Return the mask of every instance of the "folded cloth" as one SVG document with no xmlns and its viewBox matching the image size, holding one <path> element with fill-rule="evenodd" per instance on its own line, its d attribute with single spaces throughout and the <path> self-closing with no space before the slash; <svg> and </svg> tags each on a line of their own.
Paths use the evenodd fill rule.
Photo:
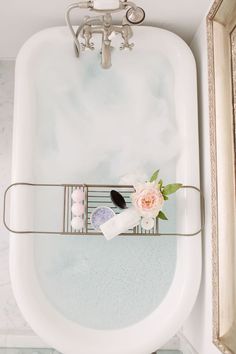
<svg viewBox="0 0 236 354">
<path fill-rule="evenodd" d="M 116 215 L 100 226 L 100 229 L 104 235 L 107 240 L 110 240 L 120 234 L 128 231 L 128 229 L 132 228 L 137 225 L 139 224 L 141 217 L 138 211 L 133 207 L 132 207 L 128 209 L 127 209 L 119 214 L 117 215 Z"/>
</svg>

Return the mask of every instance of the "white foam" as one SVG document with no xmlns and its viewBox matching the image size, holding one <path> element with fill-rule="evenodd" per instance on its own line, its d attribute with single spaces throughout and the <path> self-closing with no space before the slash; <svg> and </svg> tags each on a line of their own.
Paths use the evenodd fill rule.
<svg viewBox="0 0 236 354">
<path fill-rule="evenodd" d="M 81 56 L 80 61 L 74 58 L 71 52 L 51 51 L 49 47 L 46 53 L 40 53 L 38 59 L 40 66 L 33 77 L 37 98 L 37 110 L 34 153 L 34 173 L 36 181 L 57 183 L 118 183 L 123 175 L 135 173 L 149 176 L 156 168 L 161 168 L 161 176 L 167 183 L 175 181 L 175 168 L 181 146 L 175 114 L 174 87 L 175 83 L 172 68 L 165 58 L 150 51 L 149 56 L 143 51 L 121 55 L 119 51 L 112 54 L 113 69 L 103 71 L 98 64 L 99 59 L 96 53 Z M 166 294 L 173 278 L 176 260 L 176 238 L 118 238 L 109 242 L 101 238 L 79 238 L 37 237 L 35 241 L 35 251 L 38 272 L 43 289 L 50 300 L 65 316 L 86 326 L 96 328 L 118 328 L 127 326 L 142 319 L 153 311 L 160 303 Z"/>
</svg>

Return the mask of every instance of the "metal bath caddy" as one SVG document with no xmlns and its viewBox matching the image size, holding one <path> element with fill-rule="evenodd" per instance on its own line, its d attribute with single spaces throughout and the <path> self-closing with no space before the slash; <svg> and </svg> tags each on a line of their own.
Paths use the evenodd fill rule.
<svg viewBox="0 0 236 354">
<path fill-rule="evenodd" d="M 78 236 L 97 236 L 102 235 L 102 233 L 93 229 L 90 220 L 91 213 L 99 206 L 106 206 L 112 209 L 118 215 L 122 210 L 113 205 L 110 196 L 110 192 L 113 188 L 123 195 L 128 207 L 131 206 L 130 194 L 135 191 L 133 185 L 110 185 L 88 184 L 56 184 L 22 183 L 13 183 L 5 191 L 4 195 L 3 216 L 3 222 L 5 226 L 11 233 L 18 234 L 38 234 Z M 27 188 L 36 188 L 35 192 L 39 193 L 44 188 L 48 191 L 52 191 L 58 189 L 60 197 L 56 204 L 60 206 L 60 215 L 59 219 L 60 227 L 56 230 L 44 230 L 40 227 L 38 228 L 14 229 L 7 221 L 7 208 L 8 194 L 14 192 L 18 187 Z M 199 194 L 199 200 L 201 220 L 200 228 L 196 231 L 188 233 L 166 232 L 160 232 L 160 222 L 157 218 L 154 227 L 150 231 L 146 231 L 139 225 L 120 235 L 121 236 L 139 237 L 140 236 L 146 237 L 151 236 L 184 236 L 188 237 L 196 235 L 202 232 L 204 227 L 204 198 L 200 189 L 194 186 L 189 185 L 185 185 L 177 192 L 181 194 L 181 189 L 186 190 L 187 189 Z M 84 222 L 84 227 L 79 231 L 74 230 L 71 225 L 71 221 L 73 216 L 71 210 L 73 202 L 71 196 L 74 190 L 79 188 L 84 191 L 84 212 L 83 216 Z M 11 200 L 12 208 L 14 208 L 14 201 Z"/>
</svg>

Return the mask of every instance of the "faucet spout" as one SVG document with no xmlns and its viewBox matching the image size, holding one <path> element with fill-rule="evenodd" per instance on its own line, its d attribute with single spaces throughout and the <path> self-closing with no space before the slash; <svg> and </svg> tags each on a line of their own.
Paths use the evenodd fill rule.
<svg viewBox="0 0 236 354">
<path fill-rule="evenodd" d="M 106 69 L 110 68 L 112 64 L 111 63 L 111 40 L 107 39 L 102 41 L 101 58 L 101 64 L 102 68 Z"/>
</svg>

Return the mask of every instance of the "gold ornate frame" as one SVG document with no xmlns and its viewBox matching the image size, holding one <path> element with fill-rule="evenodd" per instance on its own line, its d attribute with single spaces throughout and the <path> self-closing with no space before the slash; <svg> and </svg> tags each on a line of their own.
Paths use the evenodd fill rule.
<svg viewBox="0 0 236 354">
<path fill-rule="evenodd" d="M 236 287 L 235 282 L 236 274 L 235 267 L 236 263 L 235 250 L 236 239 L 235 228 L 236 208 L 235 188 L 236 160 L 235 156 L 236 136 L 235 124 L 236 110 L 236 0 L 215 0 L 207 17 L 208 63 L 210 134 L 211 168 L 212 184 L 212 259 L 213 311 L 213 342 L 224 354 L 236 353 Z M 223 196 L 222 202 L 222 181 L 229 180 L 229 189 L 228 196 Z M 223 142 L 222 134 L 227 135 L 227 143 Z M 224 220 L 228 215 L 227 226 Z M 227 206 L 226 210 L 222 209 L 222 205 Z M 226 127 L 221 132 L 221 127 Z"/>
</svg>

